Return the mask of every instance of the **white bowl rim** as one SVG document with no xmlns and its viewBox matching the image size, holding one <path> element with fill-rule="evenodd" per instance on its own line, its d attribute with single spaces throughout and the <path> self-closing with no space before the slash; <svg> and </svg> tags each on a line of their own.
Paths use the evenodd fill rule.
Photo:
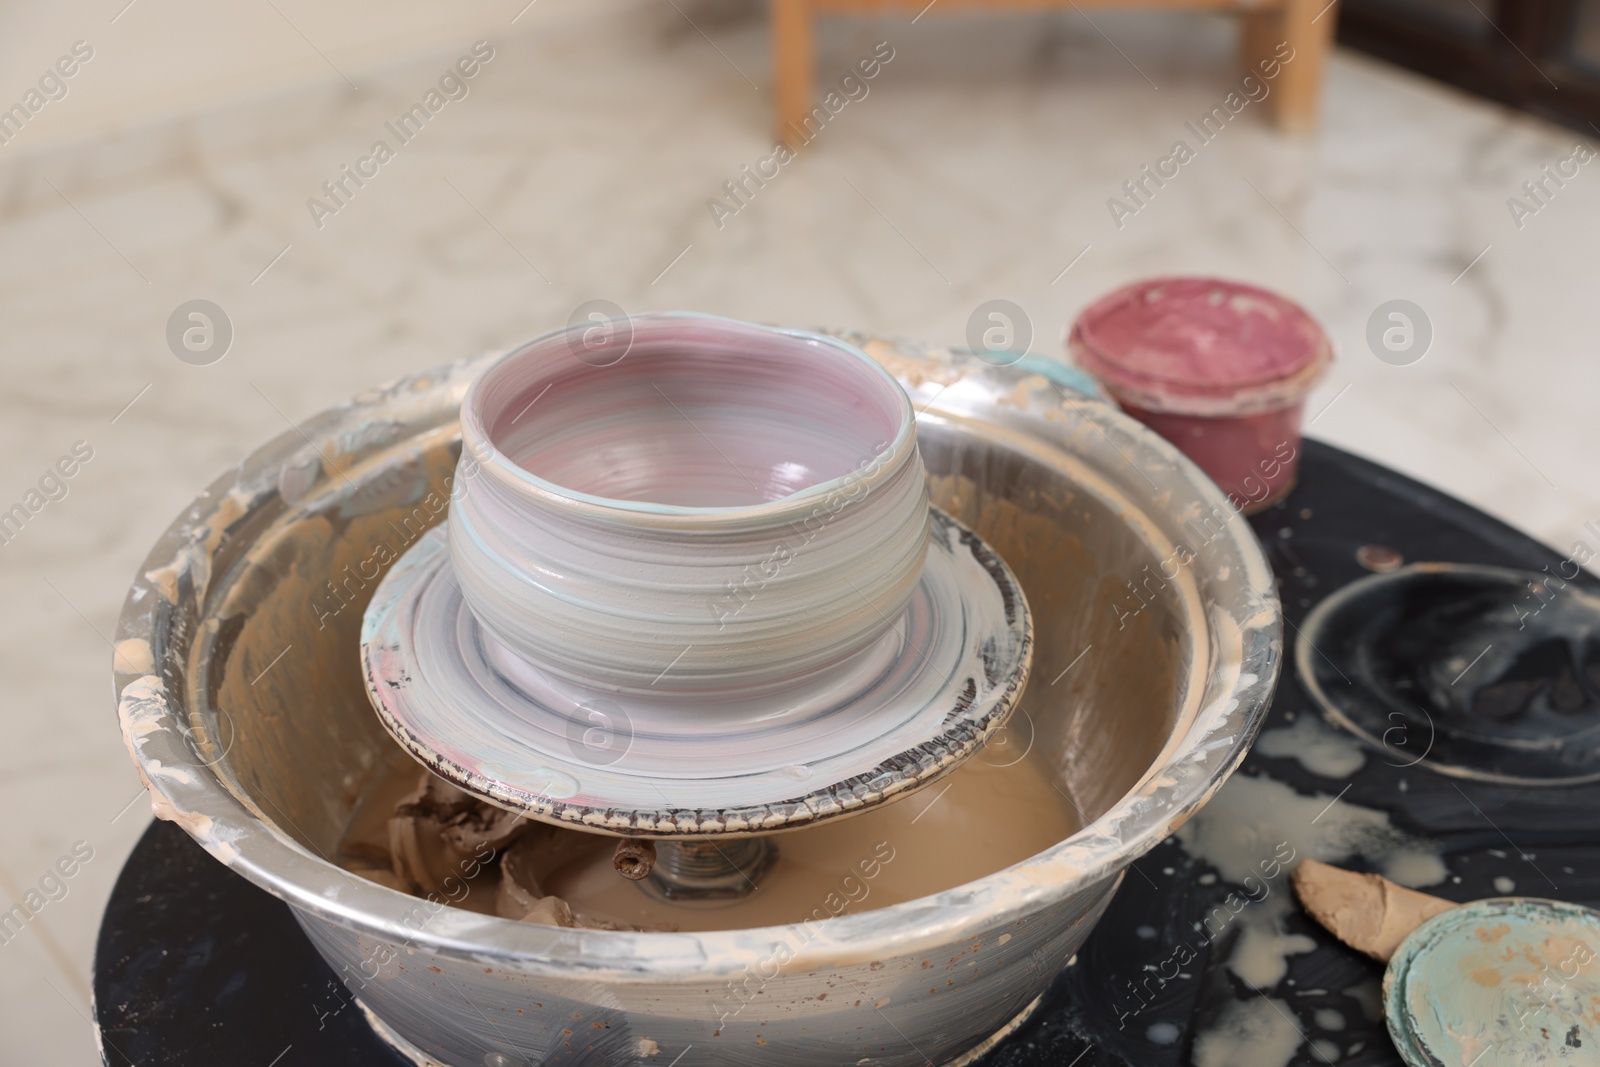
<svg viewBox="0 0 1600 1067">
<path fill-rule="evenodd" d="M 549 331 L 511 349 L 483 368 L 468 388 L 460 406 L 464 456 L 470 454 L 495 477 L 496 485 L 538 504 L 601 520 L 644 523 L 652 526 L 712 528 L 784 524 L 841 489 L 860 483 L 872 486 L 888 479 L 901 469 L 915 451 L 915 413 L 901 384 L 880 364 L 858 348 L 838 338 L 799 329 L 764 326 L 727 317 L 694 312 L 657 312 L 628 315 L 629 324 L 699 323 L 730 332 L 765 332 L 825 350 L 859 364 L 881 386 L 898 413 L 895 435 L 868 467 L 851 471 L 808 486 L 780 498 L 756 504 L 724 506 L 689 506 L 609 498 L 559 485 L 518 465 L 495 446 L 483 421 L 482 395 L 491 374 L 530 351 L 577 332 L 580 324 Z"/>
</svg>

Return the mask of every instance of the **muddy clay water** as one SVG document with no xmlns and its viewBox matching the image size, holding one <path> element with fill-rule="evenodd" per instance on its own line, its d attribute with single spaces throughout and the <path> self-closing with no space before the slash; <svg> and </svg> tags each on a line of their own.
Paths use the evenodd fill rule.
<svg viewBox="0 0 1600 1067">
<path fill-rule="evenodd" d="M 713 931 L 779 925 L 870 910 L 923 897 L 991 874 L 1044 850 L 1080 829 L 1073 802 L 1056 787 L 1041 760 L 1007 754 L 1005 743 L 979 754 L 936 787 L 860 815 L 776 836 L 777 859 L 754 892 L 734 901 L 672 902 L 616 873 L 611 864 L 616 838 L 532 823 L 466 799 L 442 821 L 416 814 L 419 786 L 434 776 L 408 759 L 393 759 L 364 794 L 339 849 L 338 860 L 349 871 L 401 891 L 443 900 L 476 912 L 554 925 L 677 931 Z M 435 778 L 427 785 L 437 791 L 453 788 Z"/>
</svg>

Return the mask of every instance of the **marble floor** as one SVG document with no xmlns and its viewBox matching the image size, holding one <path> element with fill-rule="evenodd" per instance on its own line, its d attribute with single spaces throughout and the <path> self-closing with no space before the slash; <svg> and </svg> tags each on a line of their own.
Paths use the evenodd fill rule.
<svg viewBox="0 0 1600 1067">
<path fill-rule="evenodd" d="M 126 585 L 152 542 L 195 493 L 259 442 L 368 385 L 555 327 L 583 300 L 606 298 L 631 311 L 685 307 L 780 324 L 851 326 L 959 345 L 976 305 L 1003 296 L 1028 311 L 1039 351 L 1057 352 L 1062 329 L 1089 299 L 1134 277 L 1203 271 L 1260 282 L 1299 299 L 1328 326 L 1339 360 L 1309 403 L 1310 433 L 1438 485 L 1566 551 L 1600 515 L 1596 238 L 1600 231 L 1600 164 L 1585 165 L 1537 214 L 1514 220 L 1506 201 L 1574 146 L 1578 136 L 1342 51 L 1331 61 L 1322 131 L 1303 140 L 1280 136 L 1248 109 L 1120 228 L 1106 202 L 1233 87 L 1233 26 L 1207 17 L 1065 14 L 841 20 L 823 24 L 819 45 L 824 79 L 889 41 L 894 58 L 811 146 L 734 215 L 707 207 L 728 180 L 772 151 L 764 6 L 708 0 L 548 0 L 489 38 L 494 53 L 467 87 L 333 214 L 306 207 L 474 42 L 440 40 L 437 53 L 217 106 L 30 153 L 21 141 L 0 151 L 0 511 L 21 500 L 64 455 L 76 473 L 0 553 L 0 666 L 9 682 L 0 791 L 0 906 L 19 900 L 79 841 L 94 855 L 20 935 L 0 945 L 0 1060 L 33 1065 L 96 1063 L 87 978 L 98 917 L 120 865 L 151 816 L 115 726 L 108 642 Z M 196 297 L 221 305 L 234 329 L 227 356 L 203 367 L 175 359 L 165 337 L 169 314 Z M 1433 326 L 1426 357 L 1403 367 L 1380 361 L 1366 342 L 1368 317 L 1394 298 L 1415 302 Z"/>
</svg>

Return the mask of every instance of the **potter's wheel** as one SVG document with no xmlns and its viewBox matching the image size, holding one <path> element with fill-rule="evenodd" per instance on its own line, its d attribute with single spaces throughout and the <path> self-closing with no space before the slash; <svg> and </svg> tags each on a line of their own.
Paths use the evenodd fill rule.
<svg viewBox="0 0 1600 1067">
<path fill-rule="evenodd" d="M 511 381 L 484 415 L 489 446 L 461 414 L 493 356 L 392 384 L 279 437 L 183 512 L 136 579 L 118 632 L 120 663 L 147 663 L 147 674 L 119 675 L 121 723 L 159 806 L 216 858 L 285 901 L 339 981 L 302 990 L 309 1028 L 365 1007 L 410 1045 L 450 1065 L 672 1063 L 779 1063 L 949 1064 L 974 1051 L 1031 1005 L 1091 932 L 1130 864 L 1204 803 L 1244 756 L 1279 672 L 1283 634 L 1269 569 L 1246 524 L 1171 446 L 1103 403 L 1056 388 L 1060 367 L 1042 359 L 1004 367 L 934 349 L 923 355 L 866 339 L 877 362 L 918 398 L 851 406 L 809 370 L 731 404 L 639 347 L 603 367 L 572 361 L 562 381 Z M 581 673 L 610 691 L 755 688 L 774 693 L 815 678 L 891 630 L 911 599 L 929 546 L 930 503 L 961 519 L 1014 567 L 1035 613 L 1038 664 L 1011 742 L 1038 755 L 987 750 L 922 795 L 791 834 L 651 842 L 565 830 L 482 802 L 417 766 L 374 713 L 358 662 L 363 615 L 384 574 L 447 514 L 455 579 L 502 641 L 558 678 Z M 648 880 L 770 839 L 778 855 L 754 892 L 736 901 L 678 899 Z M 1141 607 L 1121 579 L 1160 565 L 1186 514 L 1210 518 L 1202 555 Z M 531 505 L 551 536 L 495 538 L 503 511 Z M 265 982 L 239 970 L 211 987 L 220 1001 L 260 999 Z M 581 851 L 581 871 L 531 869 L 522 860 L 557 859 L 555 837 Z M 618 585 L 647 616 L 587 611 Z M 649 373 L 585 394 L 586 373 L 643 367 Z M 640 883 L 619 862 L 655 846 L 657 865 Z M 258 953 L 260 923 L 244 922 L 225 940 Z M 667 641 L 678 620 L 727 642 Z M 290 1024 L 288 1062 L 319 1042 Z M 158 887 L 192 925 L 211 914 Z M 859 517 L 887 503 L 894 538 Z M 390 765 L 416 785 L 390 795 Z M 455 503 L 489 512 L 462 526 Z M 654 929 L 589 928 L 585 917 Z M 904 463 L 914 436 L 923 471 Z M 578 901 L 568 927 L 557 903 Z M 687 587 L 689 611 L 669 610 Z"/>
<path fill-rule="evenodd" d="M 1243 889 L 1174 840 L 1136 861 L 1104 916 L 1032 1020 L 983 1058 L 984 1067 L 1188 1067 L 1201 1040 L 1246 1017 L 1267 1020 L 1251 1055 L 1267 1056 L 1266 1036 L 1283 1037 L 1289 1048 L 1264 1062 L 1293 1067 L 1319 1067 L 1326 1062 L 1308 1041 L 1322 1042 L 1333 1063 L 1370 1067 L 1399 1065 L 1381 1018 L 1368 1013 L 1361 997 L 1376 990 L 1382 966 L 1345 948 L 1297 910 L 1285 916 L 1282 938 L 1305 939 L 1304 950 L 1287 956 L 1284 978 L 1258 992 L 1229 967 L 1241 941 L 1239 922 L 1204 944 L 1194 930 Z M 160 821 L 151 827 L 127 863 L 106 910 L 95 957 L 94 1002 L 107 1064 L 160 1063 L 181 1067 L 268 1062 L 288 1048 L 278 1067 L 406 1067 L 406 1062 L 370 1030 L 352 998 L 308 941 L 286 905 L 211 859 L 183 831 Z M 1438 847 L 1450 877 L 1428 891 L 1460 901 L 1497 895 L 1499 879 L 1515 879 L 1517 891 L 1600 905 L 1600 863 L 1592 844 L 1600 830 L 1600 786 L 1590 784 L 1533 787 L 1447 776 L 1413 762 L 1425 739 L 1390 735 L 1390 751 L 1367 746 L 1362 767 L 1330 777 L 1313 773 L 1292 756 L 1253 750 L 1235 778 L 1280 783 L 1315 816 L 1328 801 L 1341 797 L 1320 827 L 1350 804 L 1383 812 L 1394 826 Z M 1406 558 L 1508 567 L 1535 572 L 1561 564 L 1557 554 L 1457 500 L 1331 447 L 1307 441 L 1300 485 L 1285 502 L 1250 520 L 1276 568 L 1289 618 L 1304 630 L 1306 613 L 1327 596 L 1368 575 L 1356 553 L 1377 540 Z M 1265 727 L 1267 737 L 1317 715 L 1316 704 L 1300 677 L 1286 674 Z M 1180 967 L 1169 967 L 1176 947 L 1195 946 Z M 1129 989 L 1144 982 L 1150 991 L 1140 1000 Z"/>
</svg>

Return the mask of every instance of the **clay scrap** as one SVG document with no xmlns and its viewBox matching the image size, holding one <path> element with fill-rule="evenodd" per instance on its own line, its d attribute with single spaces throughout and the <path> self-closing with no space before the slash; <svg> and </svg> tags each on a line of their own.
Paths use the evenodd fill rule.
<svg viewBox="0 0 1600 1067">
<path fill-rule="evenodd" d="M 639 930 L 643 928 L 596 918 L 574 910 L 567 901 L 544 892 L 541 884 L 566 865 L 583 860 L 592 851 L 610 847 L 606 839 L 532 821 L 486 803 L 423 768 L 410 780 L 415 785 L 390 805 L 377 801 L 378 810 L 359 814 L 339 850 L 349 870 L 400 892 L 436 899 L 520 921 L 573 928 Z"/>
</svg>

